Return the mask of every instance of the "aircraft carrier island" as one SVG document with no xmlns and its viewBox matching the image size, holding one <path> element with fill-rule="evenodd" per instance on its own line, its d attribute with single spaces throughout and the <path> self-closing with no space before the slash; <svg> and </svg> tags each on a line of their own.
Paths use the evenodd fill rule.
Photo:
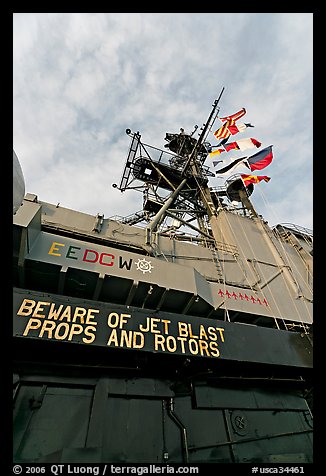
<svg viewBox="0 0 326 476">
<path fill-rule="evenodd" d="M 214 134 L 226 152 L 241 113 L 221 118 L 217 99 L 196 140 L 194 133 L 167 133 L 165 150 L 144 144 L 139 132 L 126 131 L 130 145 L 120 183 L 114 185 L 117 193 L 129 190 L 142 194 L 142 209 L 127 217 L 93 215 L 45 202 L 35 193 L 25 193 L 20 165 L 14 152 L 13 277 L 14 400 L 13 446 L 15 463 L 158 463 L 162 464 L 231 463 L 309 463 L 313 462 L 312 439 L 312 257 L 313 231 L 288 223 L 270 227 L 252 204 L 251 197 L 270 177 L 253 175 L 272 160 L 270 147 L 245 159 L 249 174 L 229 174 L 223 186 L 214 188 L 209 185 L 209 178 L 215 175 L 206 164 L 215 151 L 206 138 L 215 120 L 220 118 L 222 125 Z"/>
</svg>

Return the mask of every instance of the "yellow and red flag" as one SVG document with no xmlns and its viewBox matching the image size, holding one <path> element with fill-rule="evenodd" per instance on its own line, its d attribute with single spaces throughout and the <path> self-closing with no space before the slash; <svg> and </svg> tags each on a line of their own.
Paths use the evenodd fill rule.
<svg viewBox="0 0 326 476">
<path fill-rule="evenodd" d="M 231 121 L 235 121 L 242 117 L 242 116 L 246 114 L 246 110 L 247 109 L 243 108 L 241 110 L 234 114 L 229 116 L 224 116 L 226 117 L 219 118 L 222 122 Z"/>
<path fill-rule="evenodd" d="M 225 122 L 220 128 L 213 133 L 216 139 L 226 139 L 233 135 L 237 134 L 237 133 L 245 131 L 247 127 L 253 127 L 253 126 L 246 124 L 236 124 L 234 120 L 230 120 L 230 121 Z"/>
<path fill-rule="evenodd" d="M 243 124 L 236 125 L 236 121 L 244 115 L 246 114 L 246 110 L 247 109 L 243 108 L 239 111 L 231 115 L 219 118 L 221 122 L 225 123 L 218 129 L 214 132 L 214 136 L 218 139 L 227 139 L 230 135 L 234 135 L 239 132 L 241 132 L 245 130 L 247 126 Z"/>
<path fill-rule="evenodd" d="M 252 183 L 253 184 L 261 182 L 263 180 L 267 182 L 269 182 L 271 178 L 265 175 L 261 176 L 250 175 L 246 174 L 241 174 L 241 177 L 245 186 L 247 186 Z"/>
</svg>

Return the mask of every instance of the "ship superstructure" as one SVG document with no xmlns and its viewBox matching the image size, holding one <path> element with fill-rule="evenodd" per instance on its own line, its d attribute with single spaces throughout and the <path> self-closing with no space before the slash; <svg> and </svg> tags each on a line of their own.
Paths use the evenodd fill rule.
<svg viewBox="0 0 326 476">
<path fill-rule="evenodd" d="M 312 462 L 312 231 L 290 224 L 280 224 L 272 228 L 256 211 L 250 199 L 254 189 L 253 183 L 246 185 L 241 174 L 230 175 L 222 187 L 209 187 L 209 177 L 213 175 L 205 161 L 212 148 L 206 137 L 219 112 L 219 97 L 196 139 L 197 125 L 192 133 L 166 133 L 166 151 L 144 144 L 139 132 L 126 131 L 131 141 L 120 183 L 113 186 L 122 192 L 132 189 L 142 193 L 142 209 L 127 217 L 97 215 L 93 216 L 40 201 L 36 194 L 27 193 L 14 216 L 14 268 L 15 410 L 14 443 L 15 461 L 175 463 Z"/>
</svg>

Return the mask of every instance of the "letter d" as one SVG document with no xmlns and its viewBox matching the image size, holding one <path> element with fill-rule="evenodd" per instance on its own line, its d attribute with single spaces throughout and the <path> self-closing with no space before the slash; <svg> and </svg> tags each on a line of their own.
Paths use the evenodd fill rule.
<svg viewBox="0 0 326 476">
<path fill-rule="evenodd" d="M 82 259 L 83 261 L 88 262 L 94 263 L 98 261 L 99 255 L 99 253 L 97 251 L 89 249 L 86 249 L 84 253 L 84 255 Z M 93 253 L 95 255 L 95 259 L 88 259 L 86 258 L 89 253 Z"/>
</svg>

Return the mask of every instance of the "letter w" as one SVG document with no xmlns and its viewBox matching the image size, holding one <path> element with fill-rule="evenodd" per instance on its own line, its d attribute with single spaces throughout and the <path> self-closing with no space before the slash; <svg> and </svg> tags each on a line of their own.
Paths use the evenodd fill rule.
<svg viewBox="0 0 326 476">
<path fill-rule="evenodd" d="M 62 303 L 56 311 L 55 309 L 55 303 L 52 303 L 50 308 L 49 311 L 48 315 L 48 319 L 52 319 L 57 320 L 60 314 L 63 307 Z"/>
<path fill-rule="evenodd" d="M 119 267 L 120 269 L 124 267 L 125 267 L 129 270 L 131 269 L 132 259 L 129 260 L 129 263 L 126 262 L 128 261 L 122 261 L 122 257 L 120 255 L 119 260 Z"/>
</svg>

